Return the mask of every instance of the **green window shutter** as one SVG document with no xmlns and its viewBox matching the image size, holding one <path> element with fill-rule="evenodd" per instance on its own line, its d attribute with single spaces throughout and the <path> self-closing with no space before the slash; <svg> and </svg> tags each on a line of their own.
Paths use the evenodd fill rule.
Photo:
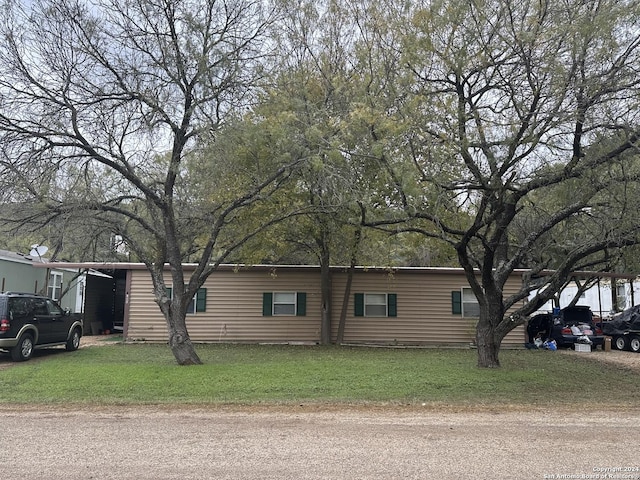
<svg viewBox="0 0 640 480">
<path fill-rule="evenodd" d="M 391 293 L 387 295 L 388 307 L 388 316 L 391 317 L 397 317 L 397 294 L 393 293 Z"/>
<path fill-rule="evenodd" d="M 273 314 L 273 293 L 271 292 L 266 292 L 264 293 L 263 294 L 263 316 L 272 316 Z"/>
<path fill-rule="evenodd" d="M 306 293 L 304 292 L 297 292 L 296 297 L 296 316 L 305 316 L 306 314 Z"/>
<path fill-rule="evenodd" d="M 362 293 L 357 293 L 355 294 L 354 295 L 354 315 L 357 316 L 364 316 L 364 294 Z"/>
<path fill-rule="evenodd" d="M 451 294 L 452 310 L 452 314 L 457 315 L 461 315 L 462 313 L 462 296 L 461 291 L 452 291 Z"/>
<path fill-rule="evenodd" d="M 205 312 L 206 310 L 206 303 L 207 289 L 205 288 L 201 288 L 197 290 L 196 301 L 196 312 Z"/>
<path fill-rule="evenodd" d="M 172 287 L 166 287 L 165 290 L 167 295 L 170 300 L 172 299 Z"/>
</svg>

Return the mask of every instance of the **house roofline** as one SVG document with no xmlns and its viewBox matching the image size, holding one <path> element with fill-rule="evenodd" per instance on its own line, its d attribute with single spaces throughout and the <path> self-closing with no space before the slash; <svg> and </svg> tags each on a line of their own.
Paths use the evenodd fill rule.
<svg viewBox="0 0 640 480">
<path fill-rule="evenodd" d="M 24 254 L 18 252 L 14 252 L 6 250 L 0 250 L 0 260 L 3 260 L 11 262 L 18 263 L 34 265 L 39 264 L 42 260 L 36 257 L 30 255 Z"/>
<path fill-rule="evenodd" d="M 40 268 L 66 268 L 108 270 L 146 270 L 147 266 L 143 263 L 123 262 L 45 262 L 34 265 Z M 282 265 L 260 264 L 221 264 L 216 268 L 223 271 L 238 270 L 254 270 L 258 271 L 281 270 L 303 270 L 315 271 L 320 269 L 320 265 Z M 463 273 L 464 269 L 453 267 L 393 267 L 371 266 L 355 266 L 356 271 L 369 271 L 382 273 L 405 272 L 425 272 L 425 271 L 437 273 Z M 347 266 L 332 266 L 331 271 L 346 271 L 351 267 Z M 194 270 L 198 265 L 194 263 L 186 263 L 182 265 L 187 270 Z M 525 269 L 521 271 L 517 273 L 524 273 Z M 166 268 L 170 268 L 167 263 Z"/>
<path fill-rule="evenodd" d="M 36 261 L 31 264 L 38 268 L 114 270 L 147 270 L 145 263 L 127 262 L 41 262 Z M 395 273 L 423 273 L 446 274 L 464 274 L 464 269 L 460 267 L 412 267 L 355 266 L 356 272 Z M 216 269 L 222 271 L 272 271 L 283 270 L 316 271 L 320 269 L 320 265 L 279 265 L 257 264 L 220 264 Z M 591 278 L 595 277 L 615 279 L 636 279 L 638 275 L 607 272 L 585 271 L 572 272 L 571 276 L 586 278 Z M 350 266 L 334 266 L 329 269 L 334 272 L 345 272 L 349 270 Z M 515 269 L 513 273 L 519 275 L 529 275 L 532 271 L 528 269 Z M 197 267 L 197 263 L 186 263 L 182 265 L 186 271 L 193 270 Z M 543 277 L 553 274 L 554 270 L 545 270 L 534 275 L 538 277 Z M 170 268 L 167 263 L 166 268 Z"/>
</svg>

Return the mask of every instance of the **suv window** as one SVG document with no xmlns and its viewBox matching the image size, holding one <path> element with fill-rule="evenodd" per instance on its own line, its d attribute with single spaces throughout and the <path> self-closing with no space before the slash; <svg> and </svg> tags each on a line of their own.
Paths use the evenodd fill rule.
<svg viewBox="0 0 640 480">
<path fill-rule="evenodd" d="M 46 300 L 49 315 L 62 315 L 63 311 L 58 305 L 54 303 L 50 300 Z"/>
<path fill-rule="evenodd" d="M 34 313 L 36 315 L 48 315 L 49 311 L 47 307 L 47 302 L 43 299 L 37 298 L 39 299 L 33 299 Z"/>
<path fill-rule="evenodd" d="M 19 318 L 23 317 L 28 316 L 32 306 L 31 303 L 31 299 L 27 298 L 9 298 L 9 313 L 11 318 Z"/>
</svg>

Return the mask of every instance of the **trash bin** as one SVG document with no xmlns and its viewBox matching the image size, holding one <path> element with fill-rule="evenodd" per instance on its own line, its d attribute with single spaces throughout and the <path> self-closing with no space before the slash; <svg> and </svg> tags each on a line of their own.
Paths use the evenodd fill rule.
<svg viewBox="0 0 640 480">
<path fill-rule="evenodd" d="M 603 347 L 604 351 L 610 351 L 612 346 L 612 337 L 608 336 L 605 336 L 604 341 Z"/>
</svg>

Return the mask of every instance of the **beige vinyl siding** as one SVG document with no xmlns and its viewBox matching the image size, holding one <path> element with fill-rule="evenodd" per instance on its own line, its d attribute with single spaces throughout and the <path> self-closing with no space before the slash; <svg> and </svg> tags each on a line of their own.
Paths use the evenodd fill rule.
<svg viewBox="0 0 640 480">
<path fill-rule="evenodd" d="M 222 269 L 212 274 L 203 287 L 207 289 L 206 311 L 187 316 L 187 327 L 194 342 L 240 342 L 245 343 L 320 342 L 321 314 L 320 276 L 319 269 L 310 267 L 279 267 L 274 269 L 262 267 L 244 267 L 240 270 Z M 468 286 L 463 273 L 449 269 L 400 269 L 391 274 L 378 270 L 358 270 L 355 274 L 347 311 L 345 342 L 352 343 L 427 345 L 470 345 L 475 339 L 475 320 L 451 313 L 451 292 Z M 151 277 L 145 270 L 132 270 L 127 335 L 128 340 L 167 341 L 167 331 L 164 319 L 153 299 Z M 306 292 L 306 316 L 263 316 L 262 301 L 264 292 Z M 354 293 L 395 293 L 397 297 L 397 317 L 354 317 Z M 340 269 L 333 269 L 332 338 L 336 338 L 347 274 Z M 524 327 L 518 327 L 507 336 L 502 345 L 522 345 L 524 341 Z M 516 291 L 520 284 L 520 276 L 514 275 L 505 293 Z"/>
<path fill-rule="evenodd" d="M 469 286 L 462 273 L 434 269 L 429 271 L 421 270 L 399 270 L 392 273 L 359 271 L 354 274 L 346 320 L 344 342 L 349 343 L 404 344 L 423 345 L 467 345 L 473 342 L 475 337 L 475 319 L 452 314 L 451 303 L 451 291 Z M 397 317 L 354 317 L 354 293 L 397 293 Z M 347 273 L 340 273 L 333 276 L 333 338 L 336 338 L 342 300 L 347 277 Z M 521 346 L 524 341 L 524 327 L 518 327 L 504 338 L 503 346 L 516 344 Z M 519 285 L 519 278 L 515 277 L 508 283 L 507 294 L 517 291 Z"/>
<path fill-rule="evenodd" d="M 206 311 L 187 315 L 187 327 L 193 342 L 244 342 L 248 343 L 263 342 L 318 342 L 320 335 L 320 297 L 319 276 L 311 275 L 306 271 L 261 270 L 246 271 L 220 270 L 211 275 L 203 287 L 207 289 Z M 130 295 L 130 306 L 127 336 L 131 340 L 167 341 L 167 329 L 162 314 L 153 299 L 151 278 L 146 271 L 133 271 Z M 262 301 L 264 292 L 305 292 L 307 296 L 306 316 L 263 316 Z"/>
</svg>

